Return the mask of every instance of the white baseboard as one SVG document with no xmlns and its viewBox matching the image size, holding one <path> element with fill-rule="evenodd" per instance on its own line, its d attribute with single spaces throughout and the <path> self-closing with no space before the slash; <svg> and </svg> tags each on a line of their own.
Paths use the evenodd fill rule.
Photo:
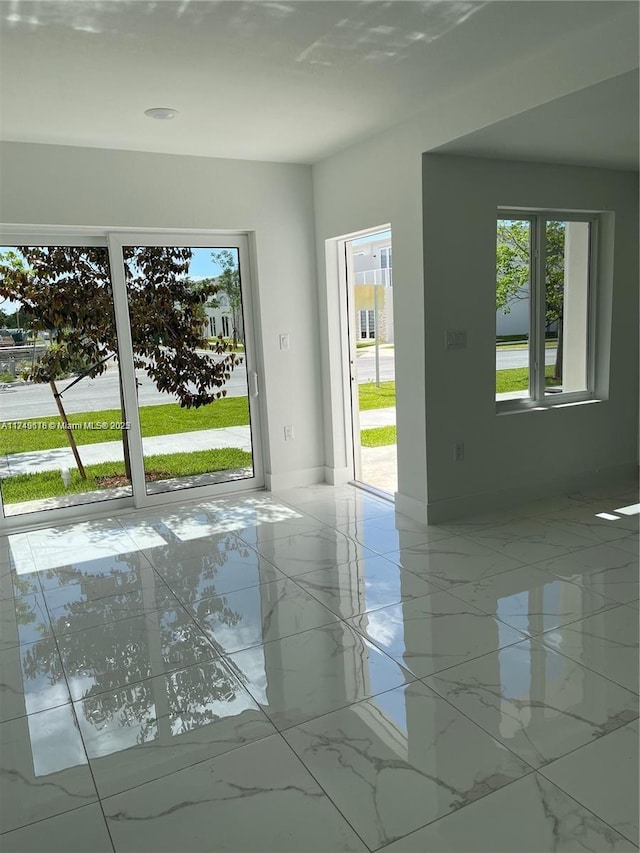
<svg viewBox="0 0 640 853">
<path fill-rule="evenodd" d="M 279 474 L 265 473 L 265 488 L 270 491 L 282 491 L 302 486 L 308 486 L 326 482 L 325 475 L 326 468 L 323 466 L 313 468 L 305 469 Z"/>
<path fill-rule="evenodd" d="M 394 498 L 396 511 L 411 518 L 415 521 L 422 523 L 427 523 L 427 504 L 409 496 L 396 492 Z"/>
<path fill-rule="evenodd" d="M 523 483 L 519 487 L 484 492 L 427 504 L 427 516 L 429 524 L 436 524 L 453 519 L 473 516 L 485 512 L 526 503 L 530 501 L 570 493 L 624 479 L 638 477 L 638 466 L 633 463 L 610 468 L 583 472 L 565 476 L 537 484 Z M 401 510 L 396 500 L 396 509 Z"/>
<path fill-rule="evenodd" d="M 326 466 L 324 468 L 324 479 L 321 481 L 336 486 L 345 485 L 353 480 L 353 470 L 347 467 L 341 468 L 337 468 Z"/>
</svg>

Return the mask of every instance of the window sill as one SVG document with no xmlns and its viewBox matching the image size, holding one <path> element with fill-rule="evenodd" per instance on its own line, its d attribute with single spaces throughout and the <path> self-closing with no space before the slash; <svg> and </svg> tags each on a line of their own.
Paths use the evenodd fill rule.
<svg viewBox="0 0 640 853">
<path fill-rule="evenodd" d="M 548 401 L 536 401 L 516 399 L 508 401 L 498 402 L 496 406 L 496 415 L 505 415 L 520 414 L 532 412 L 548 411 L 572 407 L 581 406 L 604 402 L 602 398 L 589 397 L 580 399 L 551 399 Z"/>
</svg>

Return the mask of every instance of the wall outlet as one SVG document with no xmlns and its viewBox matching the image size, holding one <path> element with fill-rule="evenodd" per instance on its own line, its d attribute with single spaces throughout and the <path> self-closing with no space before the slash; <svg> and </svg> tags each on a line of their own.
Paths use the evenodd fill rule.
<svg viewBox="0 0 640 853">
<path fill-rule="evenodd" d="M 294 430 L 292 425 L 284 425 L 284 441 L 294 440 Z"/>
<path fill-rule="evenodd" d="M 465 349 L 467 346 L 467 330 L 446 330 L 445 335 L 445 347 L 447 350 L 454 349 Z"/>
<path fill-rule="evenodd" d="M 464 462 L 464 443 L 458 442 L 454 444 L 454 462 Z"/>
</svg>

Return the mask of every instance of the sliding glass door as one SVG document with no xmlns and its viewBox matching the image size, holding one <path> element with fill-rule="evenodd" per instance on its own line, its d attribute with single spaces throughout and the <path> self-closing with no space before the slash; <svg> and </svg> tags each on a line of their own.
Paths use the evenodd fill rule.
<svg viewBox="0 0 640 853">
<path fill-rule="evenodd" d="M 179 497 L 196 497 L 262 485 L 256 402 L 258 387 L 252 331 L 247 244 L 243 234 L 226 238 L 116 233 L 80 242 L 61 238 L 53 245 L 14 239 L 0 247 L 0 322 L 6 325 L 0 329 L 0 486 L 3 528 L 10 528 L 12 516 L 47 512 L 52 521 L 77 515 L 77 506 L 115 500 L 114 506 L 142 506 Z"/>
<path fill-rule="evenodd" d="M 105 240 L 81 244 L 3 245 L 0 249 L 0 296 L 3 326 L 0 330 L 0 486 L 5 516 L 13 516 L 131 496 L 132 490 L 124 468 L 128 450 L 108 252 Z"/>
</svg>

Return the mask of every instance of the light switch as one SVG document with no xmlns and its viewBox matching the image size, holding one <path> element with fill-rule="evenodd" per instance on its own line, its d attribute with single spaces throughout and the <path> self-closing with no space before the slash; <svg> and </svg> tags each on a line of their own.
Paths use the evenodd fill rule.
<svg viewBox="0 0 640 853">
<path fill-rule="evenodd" d="M 284 333 L 279 335 L 279 345 L 281 350 L 290 350 L 290 337 L 288 333 Z"/>
</svg>

